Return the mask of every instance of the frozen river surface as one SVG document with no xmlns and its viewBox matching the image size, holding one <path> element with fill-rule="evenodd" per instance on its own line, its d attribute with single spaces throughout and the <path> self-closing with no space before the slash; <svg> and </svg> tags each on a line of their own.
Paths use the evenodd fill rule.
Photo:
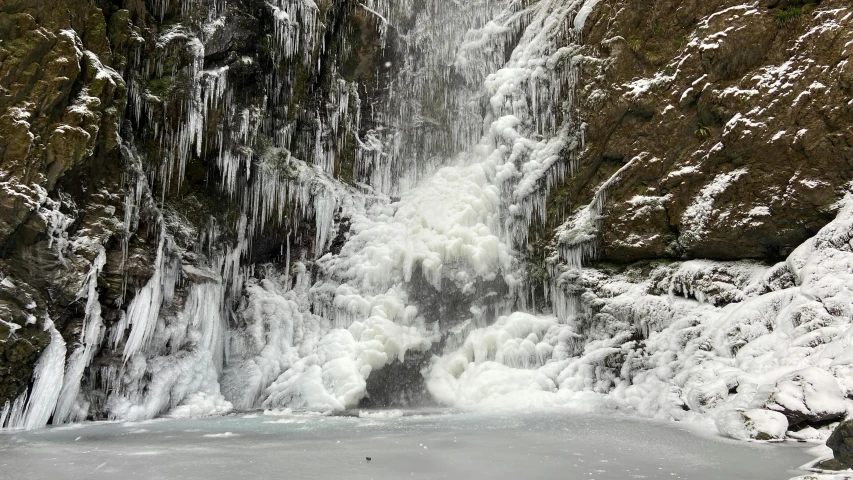
<svg viewBox="0 0 853 480">
<path fill-rule="evenodd" d="M 623 416 L 577 415 L 562 413 L 515 415 L 452 413 L 401 416 L 401 412 L 382 412 L 360 417 L 303 415 L 235 415 L 226 417 L 184 420 L 165 419 L 139 423 L 98 423 L 28 432 L 0 434 L 0 479 L 244 479 L 257 480 L 280 479 L 490 479 L 721 479 L 780 480 L 804 473 L 796 468 L 812 458 L 797 444 L 770 445 L 745 443 L 691 433 L 674 424 L 645 421 Z"/>
</svg>

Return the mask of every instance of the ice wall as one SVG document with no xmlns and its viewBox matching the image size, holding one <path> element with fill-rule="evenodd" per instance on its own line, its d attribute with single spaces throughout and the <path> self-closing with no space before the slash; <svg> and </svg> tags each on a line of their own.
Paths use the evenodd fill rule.
<svg viewBox="0 0 853 480">
<path fill-rule="evenodd" d="M 156 48 L 194 58 L 180 73 L 194 82 L 193 94 L 176 107 L 185 120 L 158 128 L 156 140 L 163 146 L 163 161 L 156 170 L 146 170 L 131 147 L 126 151 L 137 186 L 127 194 L 128 232 L 145 210 L 161 226 L 153 276 L 129 302 L 120 321 L 108 327 L 100 354 L 112 351 L 123 360 L 88 368 L 92 412 L 102 411 L 112 418 L 137 419 L 163 414 L 211 414 L 231 409 L 290 407 L 323 410 L 352 408 L 367 397 L 371 373 L 395 363 L 426 367 L 429 357 L 463 344 L 468 334 L 525 305 L 527 286 L 517 252 L 526 248 L 528 225 L 543 213 L 548 188 L 572 171 L 573 152 L 582 144 L 582 129 L 571 117 L 572 90 L 577 79 L 576 51 L 583 20 L 575 15 L 595 2 L 545 0 L 528 4 L 511 0 L 467 3 L 370 1 L 358 7 L 376 19 L 377 33 L 385 42 L 393 31 L 396 64 L 387 101 L 371 108 L 373 130 L 358 135 L 362 112 L 357 88 L 334 72 L 325 108 L 314 113 L 316 129 L 308 140 L 290 119 L 295 72 L 316 67 L 310 62 L 323 48 L 324 10 L 309 1 L 278 0 L 267 5 L 274 20 L 272 53 L 276 65 L 267 81 L 268 92 L 251 108 L 236 107 L 228 67 L 205 68 L 205 38 L 217 30 L 227 5 L 220 1 L 199 24 L 176 24 L 161 35 Z M 176 214 L 160 208 L 158 199 L 181 182 L 190 156 L 214 152 L 221 190 L 240 203 L 237 241 L 217 245 L 217 230 L 189 231 Z M 294 220 L 314 222 L 314 249 L 292 264 L 290 232 L 282 241 L 283 265 L 251 265 L 249 248 L 256 235 L 283 235 Z M 355 136 L 358 155 L 355 183 L 366 187 L 357 190 L 335 178 L 338 153 Z M 173 235 L 197 235 L 209 254 L 190 263 Z M 131 81 L 132 114 L 140 119 L 153 114 L 150 94 Z M 72 402 L 66 393 L 56 423 L 84 416 L 87 394 Z M 327 253 L 342 218 L 349 226 L 339 250 Z M 145 61 L 144 70 L 162 75 L 165 65 L 155 58 Z M 275 141 L 261 149 L 255 141 L 262 133 Z M 513 366 L 532 366 L 520 359 Z"/>
<path fill-rule="evenodd" d="M 434 158 L 417 172 L 405 163 L 421 157 L 386 158 L 398 171 L 410 177 L 400 183 L 399 200 L 392 203 L 379 202 L 351 216 L 349 236 L 340 253 L 319 258 L 320 280 L 308 291 L 314 311 L 333 327 L 308 354 L 299 358 L 277 346 L 272 372 L 284 372 L 271 383 L 264 379 L 272 376 L 266 366 L 249 365 L 257 380 L 249 390 L 265 407 L 332 408 L 355 407 L 366 395 L 370 372 L 421 353 L 441 354 L 445 344 L 459 343 L 469 331 L 492 322 L 495 314 L 508 313 L 523 299 L 524 279 L 515 251 L 526 244 L 526 229 L 535 215 L 543 213 L 541 206 L 551 182 L 570 171 L 570 159 L 579 126 L 572 123 L 567 105 L 555 104 L 550 99 L 566 100 L 576 78 L 572 55 L 577 36 L 570 20 L 584 2 L 541 2 L 523 8 L 518 2 L 492 2 L 487 12 L 497 12 L 488 22 L 470 15 L 466 7 L 450 16 L 442 12 L 424 19 L 414 35 L 434 40 L 431 52 L 419 52 L 418 61 L 431 67 L 421 80 L 429 79 L 450 55 L 455 85 L 445 87 L 445 118 L 432 120 L 457 132 L 479 131 L 475 144 L 447 157 L 458 145 L 447 139 L 436 140 L 436 146 L 419 146 L 421 155 L 428 153 Z M 466 313 L 454 321 L 429 321 L 430 311 L 458 294 L 470 294 Z M 475 120 L 452 109 L 472 102 L 487 103 L 486 114 Z M 288 320 L 303 324 L 307 319 L 290 304 L 277 307 Z M 250 297 L 247 310 L 257 311 L 277 289 L 267 287 L 267 295 Z M 437 84 L 432 81 L 401 97 L 423 99 Z M 494 301 L 494 282 L 507 289 L 504 298 Z M 423 289 L 438 292 L 438 299 L 423 302 Z M 250 374 L 239 373 L 223 381 L 238 384 Z M 496 52 L 510 52 L 509 61 Z M 264 392 L 254 384 L 269 385 Z M 446 34 L 448 28 L 456 29 L 453 35 Z M 433 12 L 430 2 L 424 12 Z M 489 305 L 491 314 L 481 314 Z"/>
</svg>

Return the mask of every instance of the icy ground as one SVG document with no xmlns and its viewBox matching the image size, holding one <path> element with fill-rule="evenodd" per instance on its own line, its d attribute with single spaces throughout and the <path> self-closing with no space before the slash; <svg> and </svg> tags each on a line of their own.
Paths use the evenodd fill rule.
<svg viewBox="0 0 853 480">
<path fill-rule="evenodd" d="M 528 415 L 433 412 L 362 412 L 360 417 L 280 413 L 275 415 L 259 413 L 200 419 L 165 419 L 134 423 L 93 423 L 31 431 L 0 434 L 0 478 L 53 479 L 57 478 L 116 479 L 265 479 L 398 479 L 402 478 L 505 479 L 563 478 L 580 479 L 784 479 L 805 473 L 796 469 L 812 458 L 795 443 L 774 444 L 746 443 L 685 431 L 676 424 L 611 415 L 553 413 Z"/>
</svg>

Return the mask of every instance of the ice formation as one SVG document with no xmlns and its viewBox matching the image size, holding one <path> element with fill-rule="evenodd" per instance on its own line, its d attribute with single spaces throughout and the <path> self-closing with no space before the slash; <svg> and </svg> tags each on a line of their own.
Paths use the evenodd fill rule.
<svg viewBox="0 0 853 480">
<path fill-rule="evenodd" d="M 77 404 L 81 381 L 85 370 L 91 363 L 95 354 L 95 350 L 101 343 L 103 332 L 103 322 L 97 289 L 97 279 L 106 262 L 106 251 L 101 247 L 84 284 L 85 291 L 81 291 L 78 296 L 85 297 L 87 301 L 84 320 L 82 326 L 82 343 L 72 352 L 67 361 L 65 376 L 62 381 L 62 386 L 53 416 L 53 423 L 63 423 L 69 421 L 86 420 L 86 407 Z"/>
<path fill-rule="evenodd" d="M 455 407 L 552 406 L 591 401 L 656 418 L 715 420 L 721 432 L 739 438 L 780 439 L 797 418 L 815 422 L 844 415 L 853 385 L 851 316 L 853 195 L 840 204 L 838 218 L 780 264 L 769 268 L 752 262 L 683 262 L 655 264 L 648 272 L 605 272 L 584 266 L 594 255 L 608 192 L 631 162 L 600 186 L 593 199 L 561 228 L 549 266 L 552 315 L 529 313 L 523 256 L 530 224 L 543 218 L 548 190 L 573 170 L 574 153 L 583 147 L 584 127 L 571 116 L 582 26 L 598 0 L 423 2 L 402 47 L 405 65 L 391 83 L 398 92 L 380 107 L 384 126 L 359 136 L 359 90 L 337 76 L 323 112 L 315 112 L 317 129 L 304 151 L 287 150 L 295 133 L 293 124 L 262 125 L 262 109 L 284 109 L 293 90 L 286 69 L 311 61 L 307 50 L 323 47 L 317 6 L 310 0 L 277 0 L 267 3 L 275 18 L 273 55 L 281 61 L 259 110 L 234 108 L 226 67 L 204 70 L 204 39 L 222 23 L 223 0 L 199 29 L 177 24 L 163 34 L 156 48 L 179 50 L 194 59 L 184 71 L 194 84 L 194 95 L 181 106 L 181 128 L 163 127 L 157 134 L 164 160 L 157 171 L 145 172 L 131 147 L 124 149 L 133 177 L 126 201 L 126 232 L 134 231 L 141 210 L 154 210 L 160 232 L 152 276 L 128 304 L 120 321 L 106 328 L 100 316 L 96 281 L 104 259 L 99 255 L 79 297 L 87 300 L 82 338 L 65 362 L 65 342 L 51 325 L 51 344 L 42 355 L 31 391 L 2 409 L 0 425 L 29 428 L 84 419 L 94 409 L 121 420 L 141 420 L 164 414 L 193 416 L 254 409 L 338 410 L 357 407 L 370 396 L 371 377 L 383 369 L 414 364 L 431 399 Z M 215 151 L 221 192 L 239 200 L 238 238 L 219 250 L 209 246 L 217 231 L 191 232 L 210 253 L 191 265 L 172 237 L 182 224 L 177 212 L 160 211 L 151 177 L 167 188 L 182 177 L 191 154 Z M 694 220 L 684 235 L 700 236 L 715 196 L 739 180 L 743 169 L 719 175 L 687 209 Z M 245 265 L 252 239 L 274 227 L 284 232 L 285 265 Z M 381 36 L 412 12 L 415 1 L 367 0 L 360 7 L 377 18 Z M 347 140 L 358 145 L 357 189 L 335 180 L 336 154 Z M 313 249 L 291 264 L 291 222 L 314 222 Z M 139 118 L 147 115 L 152 94 L 131 81 L 132 113 Z M 256 153 L 252 140 L 260 129 L 273 129 L 275 145 Z M 343 217 L 350 226 L 339 251 L 328 252 Z M 97 349 L 122 361 L 91 366 Z M 205 136 L 210 122 L 220 122 L 217 136 Z M 175 299 L 176 286 L 187 286 L 186 298 Z M 146 69 L 163 73 L 164 65 L 150 64 Z M 443 98 L 440 109 L 427 100 Z M 212 119 L 214 107 L 226 113 Z M 644 196 L 636 204 L 655 202 Z"/>
<path fill-rule="evenodd" d="M 35 367 L 32 387 L 19 396 L 13 403 L 7 401 L 0 413 L 0 426 L 7 428 L 21 428 L 29 430 L 45 426 L 50 419 L 56 407 L 63 381 L 66 359 L 66 343 L 49 318 L 44 321 L 45 329 L 50 332 L 50 343 L 42 353 Z"/>
<path fill-rule="evenodd" d="M 160 212 L 146 178 L 160 178 L 165 188 L 182 175 L 192 152 L 217 151 L 223 191 L 242 200 L 244 212 L 237 227 L 242 236 L 225 252 L 211 256 L 205 265 L 182 265 L 180 252 L 168 229 L 161 228 L 153 275 L 128 305 L 123 319 L 109 328 L 107 346 L 122 357 L 122 365 L 98 365 L 92 384 L 110 393 L 95 406 L 115 418 L 135 420 L 160 414 L 193 415 L 219 413 L 228 409 L 283 408 L 334 410 L 355 407 L 368 395 L 368 380 L 374 371 L 415 358 L 425 367 L 428 356 L 465 343 L 465 336 L 504 314 L 525 297 L 524 272 L 515 252 L 526 244 L 526 229 L 536 215 L 543 215 L 548 187 L 572 169 L 563 159 L 581 144 L 580 128 L 567 113 L 578 68 L 573 56 L 583 21 L 571 22 L 581 7 L 587 13 L 595 1 L 546 1 L 526 6 L 514 1 L 470 3 L 449 9 L 441 2 L 429 2 L 420 10 L 405 2 L 370 1 L 362 6 L 380 20 L 380 32 L 416 11 L 417 19 L 402 48 L 410 68 L 402 68 L 393 83 L 405 91 L 391 97 L 381 113 L 388 128 L 358 139 L 363 180 L 374 192 L 367 196 L 333 179 L 335 150 L 359 124 L 358 92 L 341 79 L 328 101 L 339 106 L 320 113 L 313 153 L 287 150 L 294 129 L 288 123 L 275 126 L 277 143 L 256 160 L 245 154 L 259 126 L 258 112 L 232 109 L 226 68 L 204 70 L 204 37 L 217 29 L 220 19 L 214 11 L 200 30 L 177 24 L 162 34 L 157 48 L 178 50 L 195 59 L 184 72 L 197 83 L 195 98 L 185 99 L 183 127 L 158 132 L 165 156 L 161 169 L 150 174 L 135 166 L 136 187 L 127 194 L 127 232 L 142 209 L 154 210 L 161 225 L 182 224 L 171 212 Z M 252 236 L 282 222 L 290 211 L 316 223 L 313 257 L 290 265 L 290 237 L 284 270 L 269 265 L 258 271 L 239 266 Z M 275 58 L 307 61 L 306 51 L 318 47 L 319 16 L 313 2 L 280 0 L 269 5 L 275 19 Z M 430 319 L 435 305 L 423 296 L 429 291 L 459 296 L 462 304 L 454 318 Z M 288 71 L 277 71 L 270 80 L 269 106 L 282 109 L 289 92 Z M 70 385 L 55 423 L 84 415 L 86 399 L 75 399 Z M 205 140 L 210 109 L 224 109 L 227 132 Z M 501 356 L 514 367 L 529 368 L 527 339 Z M 325 253 L 342 216 L 349 221 L 349 235 L 339 253 Z M 131 83 L 134 116 L 148 115 L 145 93 Z M 192 281 L 181 312 L 174 312 L 176 284 Z M 439 111 L 428 111 L 427 101 L 440 94 L 446 103 Z M 534 348 L 539 364 L 551 353 L 542 342 Z M 85 348 L 75 357 L 73 371 L 88 363 Z M 132 149 L 126 149 L 129 164 L 139 164 Z M 489 106 L 485 115 L 478 112 L 483 101 Z M 415 118 L 414 131 L 404 128 Z"/>
</svg>

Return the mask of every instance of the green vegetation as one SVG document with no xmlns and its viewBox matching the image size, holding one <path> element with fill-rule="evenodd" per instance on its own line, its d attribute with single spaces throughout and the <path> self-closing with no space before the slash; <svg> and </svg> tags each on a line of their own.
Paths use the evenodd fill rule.
<svg viewBox="0 0 853 480">
<path fill-rule="evenodd" d="M 636 37 L 633 37 L 628 40 L 628 44 L 631 50 L 635 53 L 639 51 L 641 44 L 642 44 L 640 39 Z"/>
<path fill-rule="evenodd" d="M 660 54 L 653 52 L 648 52 L 645 56 L 647 61 L 652 64 L 654 65 L 658 65 L 662 64 L 665 60 L 665 58 Z"/>
<path fill-rule="evenodd" d="M 777 22 L 781 25 L 787 25 L 796 21 L 800 18 L 803 12 L 803 7 L 789 7 L 789 8 L 781 10 L 776 13 Z"/>
<path fill-rule="evenodd" d="M 168 94 L 171 90 L 172 85 L 170 76 L 165 76 L 155 79 L 149 80 L 147 85 L 147 89 L 148 93 L 159 98 L 164 99 Z"/>
<path fill-rule="evenodd" d="M 663 25 L 659 23 L 659 22 L 655 20 L 651 20 L 649 23 L 649 33 L 653 36 L 658 36 L 663 35 L 666 31 Z"/>
<path fill-rule="evenodd" d="M 695 129 L 694 134 L 701 138 L 705 138 L 709 136 L 710 134 L 710 129 L 706 126 L 701 123 L 699 123 L 696 130 Z"/>
</svg>

